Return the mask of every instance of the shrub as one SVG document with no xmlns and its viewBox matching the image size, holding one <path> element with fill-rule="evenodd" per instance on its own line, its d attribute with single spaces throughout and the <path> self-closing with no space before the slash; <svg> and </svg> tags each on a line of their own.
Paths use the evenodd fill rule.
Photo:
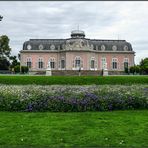
<svg viewBox="0 0 148 148">
<path fill-rule="evenodd" d="M 16 73 L 19 73 L 20 71 L 20 65 L 16 65 L 14 68 L 14 72 Z"/>
<path fill-rule="evenodd" d="M 103 76 L 105 77 L 97 76 L 0 76 L 0 84 L 11 84 L 16 85 L 14 84 L 21 85 L 35 84 L 40 85 L 58 85 L 56 84 L 63 85 L 90 85 L 94 84 L 99 85 L 103 85 L 108 84 L 115 85 L 119 84 L 122 85 L 143 84 L 148 84 L 148 77 L 146 76 Z"/>
<path fill-rule="evenodd" d="M 28 73 L 29 69 L 27 66 L 21 66 L 21 71 L 24 75 L 24 73 Z"/>
<path fill-rule="evenodd" d="M 135 70 L 135 66 L 131 66 L 130 69 L 130 74 L 131 72 L 134 76 Z"/>
</svg>

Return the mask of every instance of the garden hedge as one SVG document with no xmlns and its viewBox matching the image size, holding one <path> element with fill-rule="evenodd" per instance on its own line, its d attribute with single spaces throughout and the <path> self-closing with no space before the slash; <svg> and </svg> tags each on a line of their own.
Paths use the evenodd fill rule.
<svg viewBox="0 0 148 148">
<path fill-rule="evenodd" d="M 24 76 L 5 76 L 1 75 L 0 78 L 0 84 L 5 84 L 22 85 L 32 84 L 41 85 L 90 85 L 94 84 L 99 85 L 109 84 L 114 85 L 118 85 L 116 84 L 122 85 L 143 84 L 148 84 L 148 76 L 103 76 L 105 77 L 99 76 Z"/>
</svg>

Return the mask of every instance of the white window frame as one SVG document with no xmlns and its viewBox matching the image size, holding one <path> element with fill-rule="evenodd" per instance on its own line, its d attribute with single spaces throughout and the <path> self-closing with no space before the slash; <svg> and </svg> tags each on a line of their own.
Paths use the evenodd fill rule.
<svg viewBox="0 0 148 148">
<path fill-rule="evenodd" d="M 66 68 L 66 61 L 64 57 L 62 57 L 59 62 L 59 70 L 65 70 Z M 64 60 L 64 68 L 62 68 L 62 60 Z"/>
<path fill-rule="evenodd" d="M 96 57 L 91 57 L 90 61 L 90 70 L 97 70 L 97 62 L 95 58 Z M 91 66 L 91 61 L 94 61 L 94 68 L 91 67 L 92 65 Z"/>
<path fill-rule="evenodd" d="M 112 67 L 112 70 L 118 70 L 119 65 L 118 60 L 118 58 L 112 58 L 112 65 L 111 63 Z M 113 63 L 116 62 L 116 68 L 113 67 Z"/>
<path fill-rule="evenodd" d="M 27 57 L 26 60 L 26 65 L 30 70 L 32 67 L 32 58 L 31 57 Z M 28 62 L 31 62 L 31 67 L 28 66 Z"/>
<path fill-rule="evenodd" d="M 124 63 L 127 62 L 128 64 L 128 69 L 129 67 L 129 58 L 124 58 L 123 63 L 123 69 L 125 69 L 125 67 Z"/>
<path fill-rule="evenodd" d="M 39 57 L 38 60 L 37 65 L 38 69 L 44 69 L 44 62 L 43 58 Z M 39 62 L 42 62 L 42 66 L 41 68 Z"/>
<path fill-rule="evenodd" d="M 81 57 L 80 56 L 76 56 L 74 59 L 73 64 L 73 68 L 71 69 L 75 70 L 79 70 L 79 69 L 83 70 L 83 61 Z M 78 67 L 76 64 L 76 60 L 80 60 L 80 65 Z"/>
<path fill-rule="evenodd" d="M 102 69 L 106 68 L 104 67 L 106 62 L 106 57 L 102 57 L 101 60 L 101 66 L 100 64 L 101 68 Z"/>
<path fill-rule="evenodd" d="M 56 61 L 54 57 L 51 57 L 49 58 L 48 63 L 50 62 L 50 66 L 52 71 L 53 70 L 56 69 Z M 54 65 L 54 67 L 52 67 Z M 51 63 L 51 62 L 53 62 Z M 54 64 L 53 63 L 54 63 Z M 53 65 L 52 65 L 53 64 Z"/>
</svg>

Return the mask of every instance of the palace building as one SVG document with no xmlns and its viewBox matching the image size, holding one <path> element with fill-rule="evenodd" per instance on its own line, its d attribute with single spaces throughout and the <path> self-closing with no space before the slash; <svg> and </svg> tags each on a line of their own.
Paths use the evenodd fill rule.
<svg viewBox="0 0 148 148">
<path fill-rule="evenodd" d="M 125 68 L 129 68 L 129 67 L 134 65 L 134 57 L 135 53 L 132 48 L 131 44 L 125 40 L 111 40 L 97 39 L 93 39 L 85 38 L 85 32 L 80 30 L 75 30 L 71 32 L 71 37 L 66 39 L 31 39 L 28 41 L 24 42 L 23 46 L 23 50 L 20 51 L 20 61 L 22 66 L 29 66 L 29 73 L 43 73 L 46 71 L 49 61 L 51 69 L 53 75 L 75 75 L 79 69 L 83 73 L 81 74 L 88 75 L 99 75 L 105 64 L 109 74 L 115 74 L 124 72 Z"/>
</svg>

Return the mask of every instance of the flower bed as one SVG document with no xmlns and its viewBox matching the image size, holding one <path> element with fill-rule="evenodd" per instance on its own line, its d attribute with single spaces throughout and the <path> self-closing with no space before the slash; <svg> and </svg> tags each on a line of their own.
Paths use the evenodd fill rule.
<svg viewBox="0 0 148 148">
<path fill-rule="evenodd" d="M 60 111 L 64 112 L 91 111 L 101 111 L 114 110 L 137 109 L 148 109 L 148 85 L 134 85 L 128 86 L 122 85 L 124 86 L 118 85 L 104 85 L 100 86 L 98 85 L 80 86 L 76 86 L 64 85 L 66 86 L 58 85 L 45 86 L 37 85 L 27 85 L 23 86 L 19 85 L 0 85 L 0 110 L 3 111 L 52 111 L 56 112 Z"/>
</svg>

